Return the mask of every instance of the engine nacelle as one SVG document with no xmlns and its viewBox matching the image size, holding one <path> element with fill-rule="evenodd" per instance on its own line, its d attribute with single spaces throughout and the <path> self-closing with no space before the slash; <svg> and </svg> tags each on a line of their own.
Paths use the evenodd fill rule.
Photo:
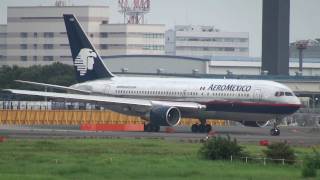
<svg viewBox="0 0 320 180">
<path fill-rule="evenodd" d="M 181 119 L 181 113 L 179 109 L 175 107 L 157 106 L 158 107 L 153 107 L 150 113 L 150 122 L 161 126 L 175 126 L 179 124 Z"/>
<path fill-rule="evenodd" d="M 268 125 L 269 123 L 269 121 L 241 121 L 240 123 L 244 125 L 244 126 L 253 127 L 264 127 Z"/>
</svg>

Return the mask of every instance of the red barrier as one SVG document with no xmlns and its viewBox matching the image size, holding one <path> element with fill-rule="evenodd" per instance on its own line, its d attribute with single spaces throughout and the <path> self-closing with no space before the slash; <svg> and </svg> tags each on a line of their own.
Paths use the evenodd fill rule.
<svg viewBox="0 0 320 180">
<path fill-rule="evenodd" d="M 171 127 L 166 127 L 165 130 L 166 133 L 175 133 L 175 129 Z"/>
<path fill-rule="evenodd" d="M 84 124 L 80 126 L 80 130 L 89 131 L 144 131 L 144 125 L 142 124 Z"/>
<path fill-rule="evenodd" d="M 269 141 L 267 140 L 261 140 L 259 144 L 261 145 L 259 146 L 268 146 L 269 145 Z"/>
<path fill-rule="evenodd" d="M 1 136 L 0 137 L 0 143 L 5 141 L 7 139 L 5 137 Z"/>
</svg>

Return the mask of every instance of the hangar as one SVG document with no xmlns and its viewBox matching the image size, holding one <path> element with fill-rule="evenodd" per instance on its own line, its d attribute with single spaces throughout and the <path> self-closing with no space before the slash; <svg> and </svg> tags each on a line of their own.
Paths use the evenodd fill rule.
<svg viewBox="0 0 320 180">
<path fill-rule="evenodd" d="M 104 62 L 112 72 L 127 73 L 142 73 L 175 74 L 209 74 L 228 75 L 232 74 L 237 75 L 259 75 L 264 73 L 261 69 L 261 58 L 249 57 L 225 56 L 214 56 L 206 58 L 192 57 L 161 55 L 117 55 L 115 56 L 103 56 Z M 303 76 L 320 76 L 320 58 L 304 58 L 304 63 Z M 297 58 L 290 58 L 290 75 L 294 76 L 299 74 L 299 62 Z"/>
<path fill-rule="evenodd" d="M 196 73 L 205 74 L 209 73 L 208 67 L 209 59 L 196 58 L 190 57 L 175 56 L 163 55 L 120 55 L 118 56 L 106 56 L 102 57 L 106 65 L 111 71 L 116 72 L 141 73 L 162 73 L 185 74 L 189 74 Z"/>
</svg>

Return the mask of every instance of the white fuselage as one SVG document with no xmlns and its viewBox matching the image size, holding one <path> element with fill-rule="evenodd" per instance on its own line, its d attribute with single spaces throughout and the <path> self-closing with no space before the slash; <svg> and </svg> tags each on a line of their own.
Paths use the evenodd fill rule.
<svg viewBox="0 0 320 180">
<path fill-rule="evenodd" d="M 94 94 L 119 97 L 136 98 L 155 100 L 185 102 L 196 102 L 207 106 L 206 111 L 194 114 L 186 112 L 182 114 L 183 117 L 204 118 L 217 118 L 240 121 L 242 120 L 259 121 L 269 120 L 278 117 L 283 117 L 296 111 L 300 106 L 300 101 L 289 88 L 281 84 L 272 81 L 256 80 L 220 79 L 177 78 L 132 77 L 114 77 L 109 79 L 104 79 L 86 82 L 73 85 L 72 87 L 83 90 L 90 91 Z"/>
</svg>

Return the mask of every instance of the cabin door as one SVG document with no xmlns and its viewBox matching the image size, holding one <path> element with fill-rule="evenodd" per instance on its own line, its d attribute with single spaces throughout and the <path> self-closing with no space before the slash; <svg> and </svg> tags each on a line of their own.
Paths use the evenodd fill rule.
<svg viewBox="0 0 320 180">
<path fill-rule="evenodd" d="M 108 83 L 106 86 L 105 84 L 105 94 L 110 94 L 111 92 L 111 87 Z"/>
<path fill-rule="evenodd" d="M 261 101 L 262 98 L 261 89 L 256 89 L 254 92 L 253 99 L 256 101 Z"/>
</svg>

